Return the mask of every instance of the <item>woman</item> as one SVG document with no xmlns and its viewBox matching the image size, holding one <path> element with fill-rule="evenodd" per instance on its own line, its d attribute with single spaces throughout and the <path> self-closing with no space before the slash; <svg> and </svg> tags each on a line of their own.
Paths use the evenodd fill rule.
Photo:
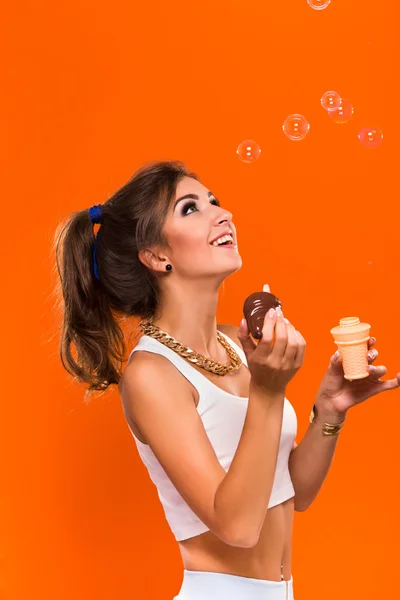
<svg viewBox="0 0 400 600">
<path fill-rule="evenodd" d="M 392 381 L 379 381 L 387 368 L 371 366 L 377 355 L 376 350 L 369 350 L 369 378 L 351 383 L 344 380 L 339 354 L 333 355 L 316 398 L 309 427 L 303 440 L 296 446 L 296 413 L 285 396 L 287 385 L 302 365 L 305 349 L 304 338 L 278 309 L 266 315 L 261 342 L 254 344 L 244 321 L 239 328 L 215 323 L 219 288 L 225 279 L 242 267 L 232 215 L 180 162 L 161 162 L 143 168 L 106 203 L 75 214 L 57 239 L 62 242 L 61 287 L 65 308 L 60 357 L 66 369 L 80 381 L 88 384 L 88 393 L 118 383 L 125 417 L 141 456 L 157 489 L 169 524 L 179 545 L 184 565 L 183 583 L 176 600 L 281 600 L 293 598 L 291 567 L 292 526 L 294 510 L 303 511 L 313 502 L 329 470 L 335 447 L 348 410 L 371 396 L 400 386 L 400 374 Z M 121 318 L 140 316 L 143 335 L 131 353 L 122 376 L 121 367 L 127 356 Z M 102 223 L 94 239 L 93 223 Z M 75 344 L 76 356 L 70 351 Z"/>
</svg>

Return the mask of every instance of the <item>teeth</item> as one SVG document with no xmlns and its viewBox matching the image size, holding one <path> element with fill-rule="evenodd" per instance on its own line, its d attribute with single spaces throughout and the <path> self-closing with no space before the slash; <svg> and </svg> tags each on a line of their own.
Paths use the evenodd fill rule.
<svg viewBox="0 0 400 600">
<path fill-rule="evenodd" d="M 232 243 L 233 243 L 233 239 L 231 235 L 225 235 L 220 238 L 212 243 L 212 245 L 217 246 L 222 244 L 227 241 L 229 241 Z"/>
</svg>

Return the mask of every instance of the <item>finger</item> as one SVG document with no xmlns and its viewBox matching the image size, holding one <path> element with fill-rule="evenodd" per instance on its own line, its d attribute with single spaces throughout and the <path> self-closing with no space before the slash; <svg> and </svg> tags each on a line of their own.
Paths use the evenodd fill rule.
<svg viewBox="0 0 400 600">
<path fill-rule="evenodd" d="M 285 353 L 284 357 L 291 362 L 293 362 L 296 356 L 298 347 L 298 339 L 296 334 L 296 330 L 292 324 L 290 323 L 288 319 L 284 318 L 283 320 L 287 327 L 288 339 Z"/>
<path fill-rule="evenodd" d="M 400 386 L 400 373 L 398 373 L 396 377 L 390 380 L 379 382 L 380 386 L 380 390 L 378 391 L 387 391 L 399 388 Z"/>
<path fill-rule="evenodd" d="M 372 380 L 377 380 L 381 377 L 386 374 L 387 370 L 388 369 L 384 366 L 378 366 L 368 365 L 368 367 L 367 368 L 370 374 L 369 378 Z"/>
<path fill-rule="evenodd" d="M 370 337 L 368 341 L 368 349 L 373 347 L 372 346 L 376 343 L 376 338 L 372 337 Z"/>
<path fill-rule="evenodd" d="M 257 348 L 260 348 L 259 352 L 270 354 L 272 347 L 274 335 L 276 320 L 277 322 L 277 317 L 275 309 L 271 308 L 265 316 L 262 331 L 262 336 L 258 344 Z"/>
<path fill-rule="evenodd" d="M 267 284 L 266 283 L 263 287 L 263 292 L 267 292 L 270 293 L 270 286 Z"/>
<path fill-rule="evenodd" d="M 272 354 L 278 359 L 282 359 L 284 356 L 286 351 L 288 340 L 288 329 L 286 324 L 283 319 L 282 311 L 278 308 L 276 311 L 277 317 L 276 316 L 275 333 L 275 341 L 274 346 L 272 350 Z"/>
<path fill-rule="evenodd" d="M 330 372 L 336 375 L 337 374 L 342 374 L 343 376 L 343 369 L 342 358 L 339 350 L 337 350 L 331 357 L 329 366 Z"/>
<path fill-rule="evenodd" d="M 377 358 L 379 353 L 377 353 L 379 352 L 375 349 L 368 351 L 368 363 L 372 363 Z"/>
<path fill-rule="evenodd" d="M 299 368 L 302 366 L 304 359 L 306 348 L 306 342 L 304 338 L 301 333 L 297 330 L 295 330 L 295 332 L 297 340 L 297 350 L 296 357 L 294 363 L 295 368 Z"/>
<path fill-rule="evenodd" d="M 251 352 L 253 352 L 256 347 L 256 343 L 252 339 L 249 332 L 246 319 L 242 319 L 241 323 L 239 327 L 237 335 L 240 342 L 247 357 Z"/>
</svg>

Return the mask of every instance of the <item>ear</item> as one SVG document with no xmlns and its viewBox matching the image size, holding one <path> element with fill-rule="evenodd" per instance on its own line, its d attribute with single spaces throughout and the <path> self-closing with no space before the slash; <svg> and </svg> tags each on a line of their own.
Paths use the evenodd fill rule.
<svg viewBox="0 0 400 600">
<path fill-rule="evenodd" d="M 139 251 L 138 256 L 139 260 L 149 269 L 157 272 L 165 272 L 165 267 L 168 262 L 168 257 L 164 256 L 160 256 L 157 252 L 150 249 L 146 249 Z"/>
</svg>

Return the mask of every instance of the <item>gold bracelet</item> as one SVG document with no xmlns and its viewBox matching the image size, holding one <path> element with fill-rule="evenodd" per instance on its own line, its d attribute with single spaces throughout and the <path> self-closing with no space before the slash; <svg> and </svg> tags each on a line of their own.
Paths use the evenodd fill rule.
<svg viewBox="0 0 400 600">
<path fill-rule="evenodd" d="M 344 425 L 344 422 L 341 423 L 336 425 L 332 425 L 327 423 L 324 423 L 322 430 L 323 434 L 326 435 L 331 436 L 338 435 Z"/>
<path fill-rule="evenodd" d="M 345 421 L 342 422 L 342 423 L 334 425 L 333 424 L 325 423 L 324 424 L 322 428 L 322 431 L 324 435 L 332 436 L 337 435 L 339 434 L 344 425 Z M 317 412 L 315 404 L 314 404 L 311 411 L 310 418 L 310 423 L 312 423 L 313 422 Z"/>
</svg>

